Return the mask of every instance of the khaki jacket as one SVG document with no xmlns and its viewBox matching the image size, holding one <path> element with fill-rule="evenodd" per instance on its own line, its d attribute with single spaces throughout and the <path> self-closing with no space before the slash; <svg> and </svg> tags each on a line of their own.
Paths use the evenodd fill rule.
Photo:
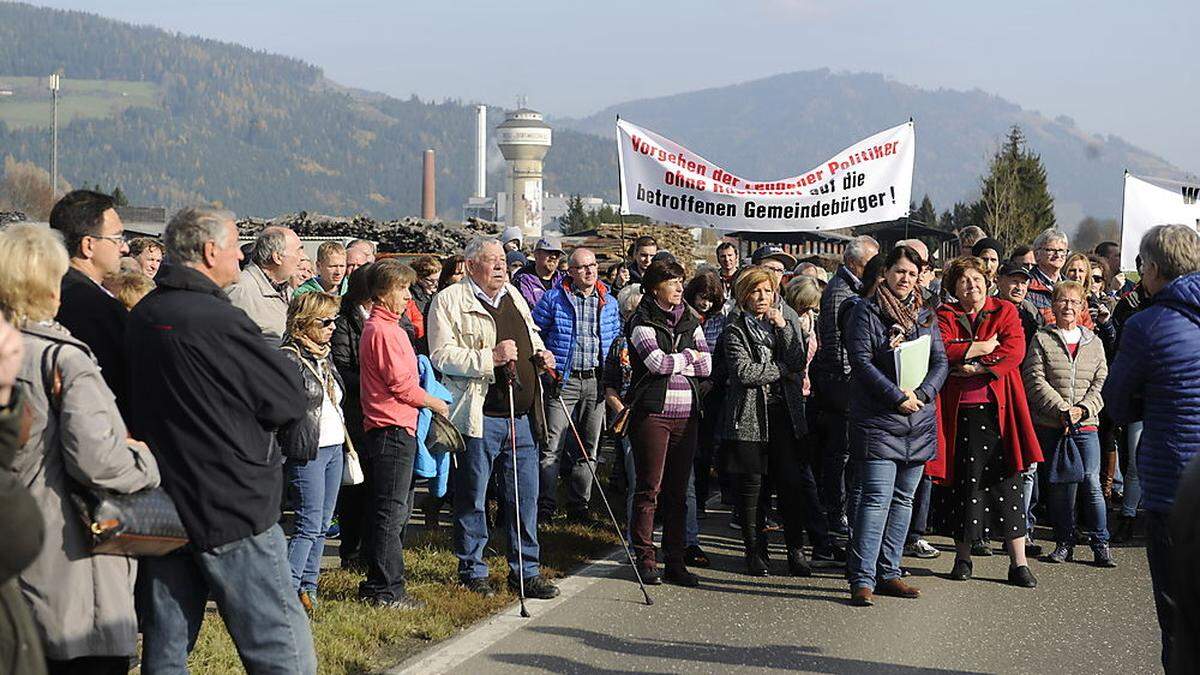
<svg viewBox="0 0 1200 675">
<path fill-rule="evenodd" d="M 1058 330 L 1052 325 L 1038 331 L 1032 338 L 1027 355 L 1022 365 L 1022 375 L 1028 398 L 1029 408 L 1036 426 L 1062 428 L 1060 414 L 1079 404 L 1087 413 L 1080 421 L 1080 426 L 1095 426 L 1099 424 L 1099 414 L 1103 406 L 1101 391 L 1107 375 L 1107 366 L 1103 344 L 1096 334 L 1086 327 L 1081 327 L 1082 335 L 1076 357 L 1072 359 Z"/>
<path fill-rule="evenodd" d="M 158 486 L 160 478 L 157 463 L 147 448 L 128 444 L 126 428 L 91 351 L 56 322 L 24 326 L 25 357 L 19 380 L 31 412 L 30 436 L 14 460 L 13 469 L 36 499 L 45 521 L 45 543 L 37 559 L 20 574 L 20 587 L 42 634 L 47 658 L 65 660 L 86 656 L 128 656 L 136 653 L 137 623 L 133 597 L 137 568 L 137 558 L 89 554 L 90 537 L 68 496 L 82 485 L 126 494 Z M 43 354 L 55 344 L 65 344 L 57 356 L 61 379 L 61 412 L 55 413 L 50 408 L 42 376 Z"/>
<path fill-rule="evenodd" d="M 287 310 L 291 297 L 291 291 L 287 289 L 281 291 L 273 285 L 265 273 L 257 264 L 252 263 L 241 271 L 238 281 L 224 290 L 233 305 L 244 311 L 262 330 L 265 337 L 277 345 L 281 342 L 285 331 Z"/>
<path fill-rule="evenodd" d="M 492 350 L 496 344 L 496 327 L 493 319 L 474 294 L 468 277 L 434 295 L 426 321 L 431 363 L 442 375 L 442 382 L 454 397 L 449 419 L 464 436 L 479 438 L 483 436 L 483 404 L 490 386 L 496 380 L 493 368 Z M 545 350 L 544 344 L 534 323 L 528 305 L 515 286 L 506 283 L 506 288 L 526 323 L 534 352 Z M 540 412 L 541 402 L 537 400 L 534 412 Z"/>
</svg>

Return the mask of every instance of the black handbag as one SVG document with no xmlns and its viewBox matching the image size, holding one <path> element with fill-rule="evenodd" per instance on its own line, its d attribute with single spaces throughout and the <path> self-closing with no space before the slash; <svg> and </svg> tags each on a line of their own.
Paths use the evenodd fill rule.
<svg viewBox="0 0 1200 675">
<path fill-rule="evenodd" d="M 175 550 L 188 543 L 189 539 L 171 497 L 160 487 L 147 489 L 128 494 L 76 485 L 70 498 L 91 537 L 91 553 L 127 556 L 160 556 Z M 43 352 L 42 365 L 43 384 L 50 410 L 57 415 L 61 412 L 62 378 L 57 359 L 63 345 L 58 343 Z"/>
</svg>

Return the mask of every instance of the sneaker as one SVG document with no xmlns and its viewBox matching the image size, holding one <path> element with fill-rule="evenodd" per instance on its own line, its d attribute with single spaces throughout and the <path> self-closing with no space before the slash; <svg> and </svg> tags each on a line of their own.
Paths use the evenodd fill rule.
<svg viewBox="0 0 1200 675">
<path fill-rule="evenodd" d="M 1008 574 L 1008 582 L 1015 586 L 1027 588 L 1035 588 L 1038 582 L 1027 565 L 1023 565 L 1018 567 L 1010 567 Z"/>
<path fill-rule="evenodd" d="M 756 551 L 745 554 L 745 561 L 747 574 L 751 576 L 764 577 L 771 575 L 767 564 Z"/>
<path fill-rule="evenodd" d="M 639 565 L 637 571 L 644 585 L 662 585 L 662 576 L 657 566 L 649 567 Z"/>
<path fill-rule="evenodd" d="M 706 553 L 697 545 L 693 545 L 686 548 L 684 554 L 684 561 L 689 566 L 707 568 L 711 566 L 711 561 Z"/>
<path fill-rule="evenodd" d="M 410 611 L 420 610 L 426 607 L 426 603 L 409 595 L 405 595 L 398 598 L 386 601 L 376 600 L 370 601 L 370 604 L 382 608 Z"/>
<path fill-rule="evenodd" d="M 769 515 L 764 521 L 763 532 L 775 532 L 782 531 L 783 526 L 771 517 Z"/>
<path fill-rule="evenodd" d="M 973 571 L 973 564 L 971 560 L 956 559 L 949 575 L 950 580 L 963 581 L 968 580 L 972 577 Z"/>
<path fill-rule="evenodd" d="M 495 591 L 488 578 L 484 577 L 467 579 L 462 582 L 466 589 L 485 598 L 490 598 L 495 596 Z"/>
<path fill-rule="evenodd" d="M 1093 548 L 1094 560 L 1093 562 L 1094 566 L 1106 568 L 1116 568 L 1117 564 L 1112 555 L 1111 550 L 1108 545 L 1101 545 Z"/>
<path fill-rule="evenodd" d="M 340 537 L 340 523 L 336 517 L 332 520 L 331 524 L 326 533 L 326 538 L 335 539 Z"/>
<path fill-rule="evenodd" d="M 923 559 L 931 559 L 940 556 L 940 551 L 923 539 L 918 539 L 911 544 L 906 544 L 904 548 L 903 554 L 907 556 Z"/>
<path fill-rule="evenodd" d="M 524 593 L 526 599 L 534 599 L 547 600 L 558 596 L 560 592 L 557 586 L 548 581 L 539 574 L 524 579 Z M 509 589 L 515 593 L 519 592 L 520 588 L 515 576 L 510 574 L 507 582 Z"/>
<path fill-rule="evenodd" d="M 993 552 L 986 541 L 980 541 L 972 544 L 971 552 L 972 556 L 984 557 L 993 555 Z"/>
<path fill-rule="evenodd" d="M 685 565 L 680 564 L 676 565 L 669 564 L 665 566 L 663 578 L 666 582 L 676 585 L 686 587 L 695 587 L 699 586 L 699 577 L 695 574 L 689 571 Z"/>
<path fill-rule="evenodd" d="M 787 560 L 789 572 L 792 576 L 803 577 L 810 577 L 813 573 L 813 569 L 801 548 L 788 549 Z"/>
<path fill-rule="evenodd" d="M 1053 551 L 1042 559 L 1044 562 L 1057 564 L 1073 560 L 1074 550 L 1073 544 L 1063 543 L 1059 543 Z"/>
<path fill-rule="evenodd" d="M 812 563 L 814 567 L 831 567 L 844 566 L 846 559 L 846 551 L 838 546 L 832 545 L 827 545 L 813 548 Z"/>
</svg>

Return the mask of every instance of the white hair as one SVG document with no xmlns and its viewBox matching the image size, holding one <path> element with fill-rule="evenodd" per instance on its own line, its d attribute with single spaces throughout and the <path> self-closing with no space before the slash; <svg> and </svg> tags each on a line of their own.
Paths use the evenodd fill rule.
<svg viewBox="0 0 1200 675">
<path fill-rule="evenodd" d="M 502 244 L 498 239 L 481 237 L 474 239 L 467 244 L 463 253 L 465 259 L 470 260 L 477 260 L 479 254 L 488 246 L 495 246 L 504 249 Z"/>
<path fill-rule="evenodd" d="M 1053 228 L 1047 228 L 1038 234 L 1034 240 L 1032 246 L 1035 250 L 1043 248 L 1048 243 L 1061 241 L 1065 246 L 1069 245 L 1069 241 L 1067 235 L 1060 230 Z"/>
<path fill-rule="evenodd" d="M 877 253 L 880 247 L 878 241 L 872 237 L 866 235 L 862 235 L 853 238 L 847 245 L 843 254 L 843 261 L 846 263 L 854 262 L 860 264 L 865 264 L 874 253 L 868 255 L 869 251 L 873 250 Z"/>
<path fill-rule="evenodd" d="M 1143 237 L 1140 243 L 1139 250 L 1143 266 L 1152 263 L 1156 265 L 1159 274 L 1166 280 L 1171 280 L 1193 272 L 1200 271 L 1200 236 L 1195 229 L 1183 224 L 1169 224 L 1152 227 Z"/>
</svg>

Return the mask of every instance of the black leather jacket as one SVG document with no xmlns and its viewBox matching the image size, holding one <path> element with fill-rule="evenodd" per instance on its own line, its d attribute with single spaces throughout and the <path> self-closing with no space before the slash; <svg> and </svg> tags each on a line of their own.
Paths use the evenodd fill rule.
<svg viewBox="0 0 1200 675">
<path fill-rule="evenodd" d="M 327 370 L 332 373 L 339 388 L 344 392 L 345 388 L 341 377 L 334 365 L 331 356 L 327 356 L 322 365 L 302 347 L 285 338 L 282 348 L 283 355 L 297 368 L 303 383 L 303 392 L 305 400 L 305 414 L 298 420 L 281 428 L 278 433 L 279 442 L 283 456 L 293 460 L 306 461 L 315 459 L 318 454 L 322 405 L 326 393 L 324 386 L 312 369 Z"/>
</svg>

